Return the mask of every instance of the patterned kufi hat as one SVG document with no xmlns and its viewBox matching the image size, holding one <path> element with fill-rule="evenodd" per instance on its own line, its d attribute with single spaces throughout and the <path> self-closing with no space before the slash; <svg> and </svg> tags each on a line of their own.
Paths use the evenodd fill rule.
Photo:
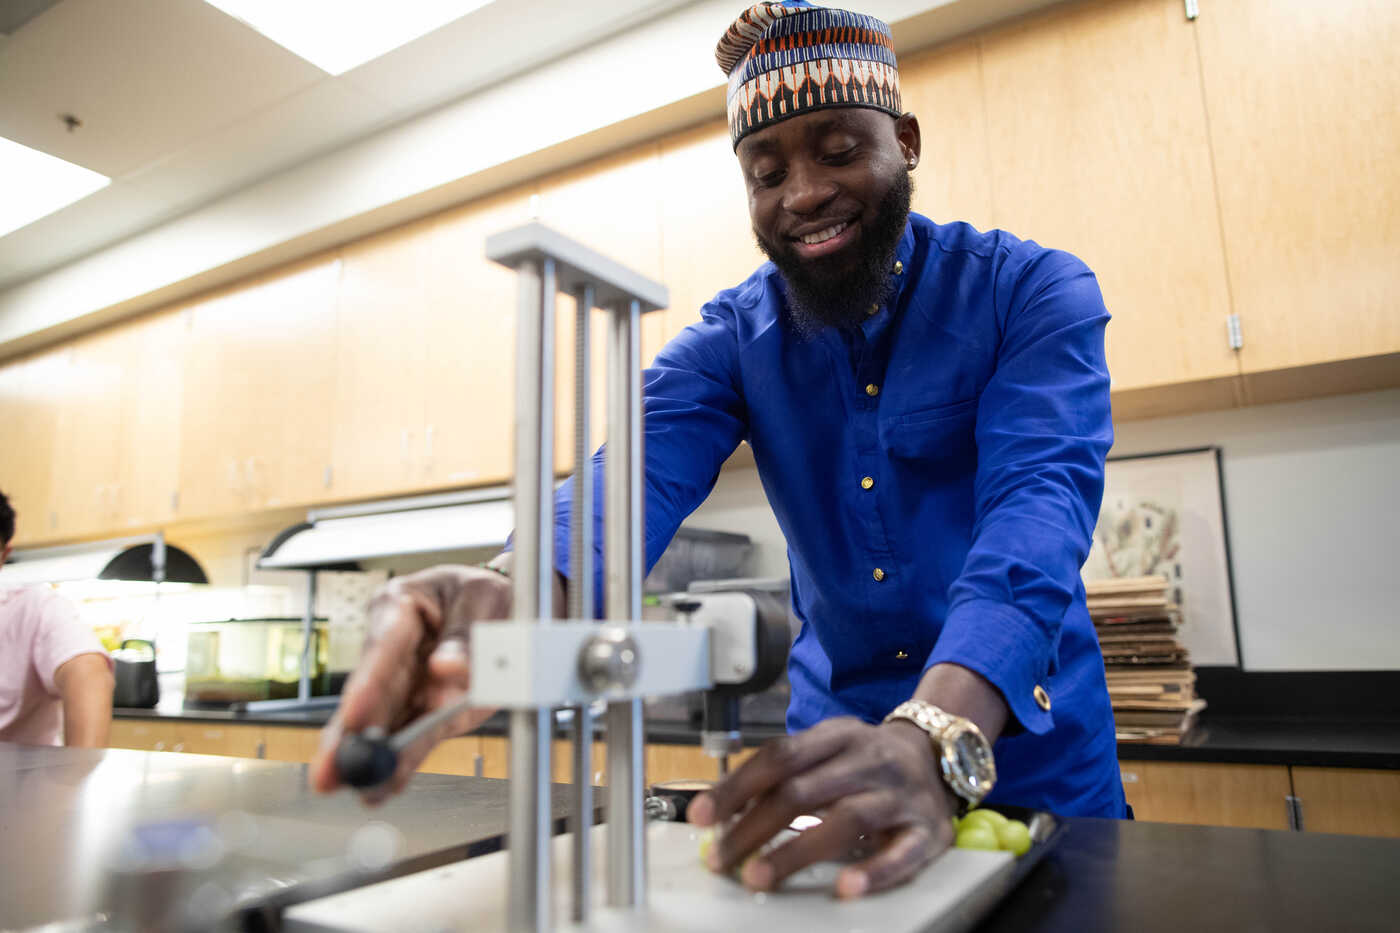
<svg viewBox="0 0 1400 933">
<path fill-rule="evenodd" d="M 735 148 L 744 136 L 782 120 L 814 110 L 840 106 L 868 107 L 898 116 L 902 113 L 897 65 L 888 25 L 875 17 L 788 0 L 784 2 L 760 2 L 750 7 L 733 22 L 716 46 L 716 59 L 728 78 L 727 107 L 731 140 Z"/>
</svg>

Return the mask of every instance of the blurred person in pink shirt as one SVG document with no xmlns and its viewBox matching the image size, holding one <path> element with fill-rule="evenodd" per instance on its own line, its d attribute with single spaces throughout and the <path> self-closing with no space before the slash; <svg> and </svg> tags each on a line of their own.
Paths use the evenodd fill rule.
<svg viewBox="0 0 1400 933">
<path fill-rule="evenodd" d="M 111 661 L 93 631 L 81 622 L 76 606 L 46 586 L 8 584 L 0 573 L 0 741 L 31 745 L 106 746 L 110 724 L 114 682 Z M 0 491 L 0 569 L 11 554 L 16 514 L 5 495 Z"/>
</svg>

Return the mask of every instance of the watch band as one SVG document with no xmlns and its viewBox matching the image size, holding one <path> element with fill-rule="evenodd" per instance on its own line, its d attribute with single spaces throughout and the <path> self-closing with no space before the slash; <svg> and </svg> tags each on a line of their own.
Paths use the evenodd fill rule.
<svg viewBox="0 0 1400 933">
<path fill-rule="evenodd" d="M 918 700 L 908 700 L 899 705 L 887 715 L 883 721 L 902 720 L 911 722 L 929 735 L 940 763 L 940 773 L 945 783 L 962 804 L 959 815 L 978 804 L 995 782 L 995 764 L 988 760 L 989 773 L 978 776 L 977 783 L 986 785 L 979 792 L 958 779 L 951 771 L 949 757 L 950 732 L 972 736 L 990 754 L 990 746 L 978 727 L 970 720 L 950 714 L 933 704 Z"/>
</svg>

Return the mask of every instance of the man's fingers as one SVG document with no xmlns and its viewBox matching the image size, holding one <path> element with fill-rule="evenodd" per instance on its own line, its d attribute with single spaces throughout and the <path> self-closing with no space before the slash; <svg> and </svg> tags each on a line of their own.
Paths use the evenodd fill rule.
<svg viewBox="0 0 1400 933">
<path fill-rule="evenodd" d="M 426 616 L 437 613 L 425 597 L 410 591 L 401 591 L 393 598 L 372 607 L 374 638 L 359 666 L 347 682 L 340 706 L 343 727 L 347 731 L 360 731 L 372 725 L 390 729 L 403 714 L 419 665 L 419 652 L 424 640 Z"/>
<path fill-rule="evenodd" d="M 784 879 L 810 865 L 847 856 L 857 844 L 862 834 L 862 826 L 856 821 L 838 816 L 833 812 L 827 814 L 821 823 L 805 830 L 792 839 L 751 861 L 744 868 L 741 879 L 745 885 L 758 890 L 770 890 L 781 884 Z M 849 798 L 842 802 L 842 807 L 863 806 L 872 810 L 878 806 L 873 792 Z"/>
<path fill-rule="evenodd" d="M 740 811 L 748 802 L 766 794 L 788 778 L 809 770 L 840 752 L 845 747 L 847 736 L 837 720 L 830 720 L 805 732 L 772 740 L 763 746 L 758 752 L 705 793 L 698 796 L 688 809 L 688 819 L 701 826 L 725 822 Z"/>
<path fill-rule="evenodd" d="M 838 897 L 850 898 L 889 888 L 907 881 L 932 859 L 946 849 L 951 841 L 951 830 L 944 826 L 945 832 L 937 834 L 924 824 L 914 824 L 897 831 L 887 845 L 875 854 L 842 870 L 835 881 L 835 892 Z"/>
<path fill-rule="evenodd" d="M 751 853 L 757 851 L 798 816 L 814 813 L 852 795 L 860 794 L 870 786 L 867 762 L 859 757 L 847 755 L 827 760 L 813 768 L 789 778 L 761 798 L 724 832 L 711 850 L 712 867 L 722 871 L 742 861 Z M 831 835 L 831 827 L 825 827 L 825 832 L 814 833 L 814 841 Z M 834 857 L 846 851 L 838 846 L 822 857 Z"/>
</svg>

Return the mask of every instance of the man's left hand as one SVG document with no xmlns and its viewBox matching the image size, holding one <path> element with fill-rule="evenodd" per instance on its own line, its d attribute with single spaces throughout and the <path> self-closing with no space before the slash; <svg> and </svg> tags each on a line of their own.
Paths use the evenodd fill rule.
<svg viewBox="0 0 1400 933">
<path fill-rule="evenodd" d="M 709 853 L 710 868 L 723 872 L 743 862 L 801 814 L 820 815 L 822 823 L 744 865 L 740 880 L 754 890 L 772 890 L 796 871 L 817 862 L 847 857 L 858 848 L 874 852 L 841 870 L 834 885 L 838 897 L 855 897 L 901 884 L 949 846 L 953 839 L 954 799 L 943 780 L 928 735 L 912 724 L 896 721 L 875 727 L 852 717 L 824 721 L 804 733 L 775 739 L 688 807 L 690 822 L 725 827 Z"/>
</svg>

